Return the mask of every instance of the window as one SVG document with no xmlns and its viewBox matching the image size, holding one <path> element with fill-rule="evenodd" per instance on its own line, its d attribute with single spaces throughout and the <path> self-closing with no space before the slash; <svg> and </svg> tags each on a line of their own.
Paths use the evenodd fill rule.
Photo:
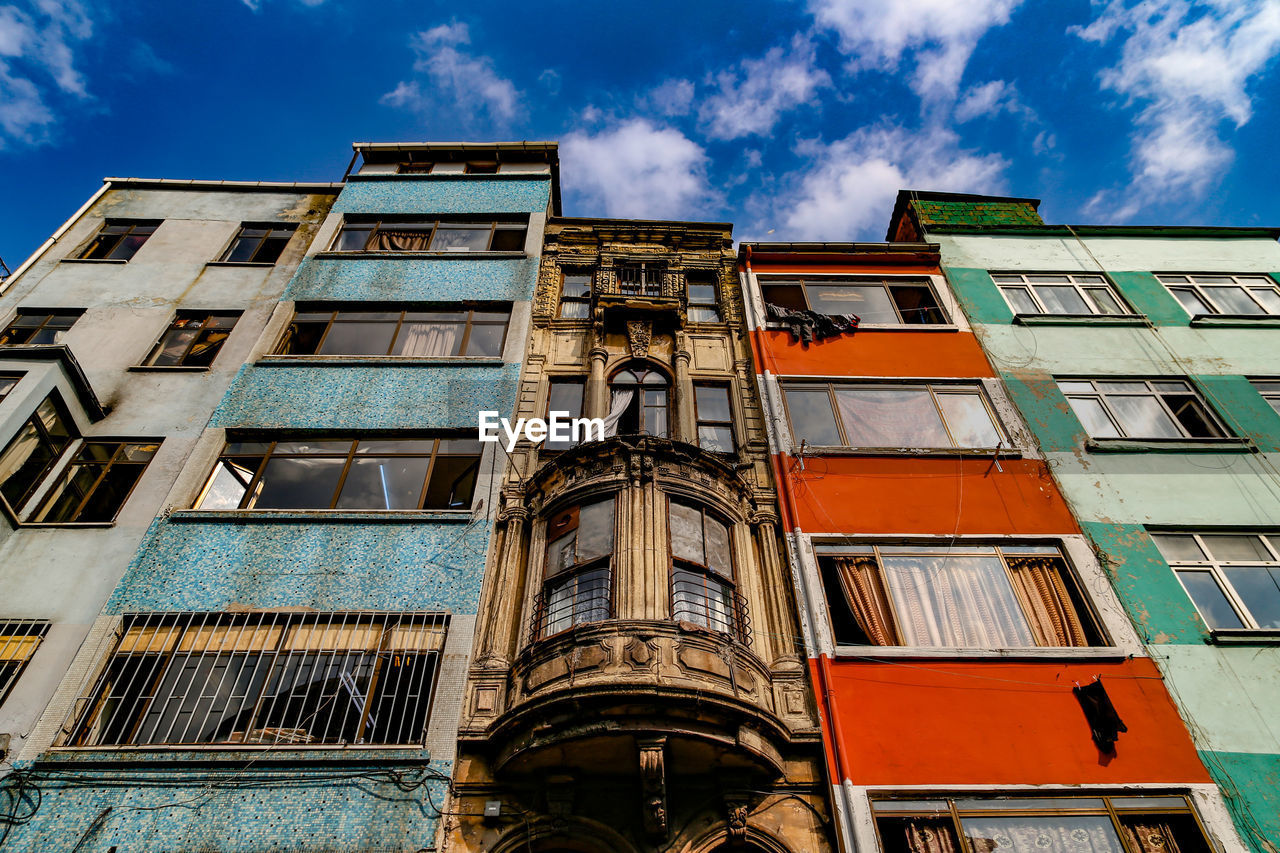
<svg viewBox="0 0 1280 853">
<path fill-rule="evenodd" d="M 896 279 L 828 278 L 809 279 L 765 279 L 760 282 L 765 301 L 778 306 L 795 310 L 809 310 L 830 315 L 856 314 L 862 324 L 942 324 L 947 322 L 928 281 L 923 279 Z"/>
<path fill-rule="evenodd" d="M 698 445 L 705 450 L 721 453 L 732 453 L 736 450 L 733 428 L 729 389 L 720 385 L 698 385 L 694 387 L 695 397 L 695 414 Z"/>
<path fill-rule="evenodd" d="M 714 273 L 691 273 L 686 276 L 686 288 L 688 303 L 688 321 L 693 322 L 721 322 L 722 318 L 718 301 L 718 288 L 716 287 Z"/>
<path fill-rule="evenodd" d="M 85 441 L 67 468 L 63 471 L 30 520 L 34 522 L 55 524 L 113 522 L 143 472 L 159 447 L 159 443 L 108 441 Z"/>
<path fill-rule="evenodd" d="M 567 319 L 587 319 L 590 315 L 590 299 L 593 273 L 589 270 L 564 269 L 562 273 L 562 285 L 559 312 L 559 317 Z"/>
<path fill-rule="evenodd" d="M 1046 853 L 1175 853 L 1211 853 L 1187 797 L 1172 795 L 1083 796 L 1073 792 L 1054 797 L 1030 796 L 940 798 L 926 793 L 913 799 L 872 800 L 883 853 L 940 853 L 963 850 L 985 853 L 997 851 L 1039 851 Z"/>
<path fill-rule="evenodd" d="M 1105 277 L 1101 275 L 1067 274 L 1033 274 L 992 273 L 992 277 L 1016 315 L 1044 314 L 1057 315 L 1123 315 L 1131 313 Z"/>
<path fill-rule="evenodd" d="M 86 260 L 114 260 L 129 261 L 160 225 L 160 220 L 108 220 L 101 230 L 80 252 L 76 257 Z"/>
<path fill-rule="evenodd" d="M 384 311 L 302 310 L 295 315 L 277 352 L 292 355 L 357 355 L 411 357 L 501 357 L 510 314 L 508 309 L 498 310 L 470 309 L 462 307 L 458 310 Z"/>
<path fill-rule="evenodd" d="M 47 344 L 61 343 L 65 332 L 70 329 L 83 312 L 77 309 L 59 309 L 52 311 L 20 309 L 16 316 L 0 334 L 0 345 Z"/>
<path fill-rule="evenodd" d="M 263 612 L 244 614 L 197 613 L 127 615 L 110 658 L 94 685 L 75 707 L 87 709 L 72 724 L 66 746 L 127 746 L 153 744 L 233 744 L 258 745 L 341 744 L 414 744 L 423 742 L 447 626 L 447 616 L 427 613 L 297 613 Z"/>
<path fill-rule="evenodd" d="M 208 510 L 407 510 L 470 509 L 478 471 L 481 451 L 479 441 L 459 439 L 386 439 L 370 438 L 355 440 L 233 440 L 226 445 L 195 506 Z"/>
<path fill-rule="evenodd" d="M 13 389 L 21 379 L 21 375 L 5 374 L 0 374 L 0 403 Z"/>
<path fill-rule="evenodd" d="M 669 503 L 672 620 L 692 623 L 714 631 L 738 635 L 742 624 L 743 606 L 736 592 L 734 582 L 734 564 L 728 526 L 700 507 L 672 499 Z"/>
<path fill-rule="evenodd" d="M 1280 414 L 1280 381 L 1270 380 L 1252 380 L 1252 383 L 1258 392 L 1270 405 L 1275 410 L 1277 414 Z"/>
<path fill-rule="evenodd" d="M 661 373 L 642 365 L 619 371 L 614 377 L 611 384 L 611 409 L 605 420 L 605 436 L 636 434 L 643 433 L 666 438 L 668 431 L 668 381 Z"/>
<path fill-rule="evenodd" d="M 1213 275 L 1158 275 L 1157 279 L 1167 287 L 1192 317 L 1203 315 L 1235 315 L 1239 316 L 1280 315 L 1280 287 L 1274 279 L 1265 275 Z"/>
<path fill-rule="evenodd" d="M 275 224 L 244 224 L 220 259 L 224 262 L 275 264 L 294 233 L 295 226 Z"/>
<path fill-rule="evenodd" d="M 1163 556 L 1173 569 L 1210 629 L 1280 629 L 1280 536 L 1236 533 L 1218 534 L 1153 534 L 1152 538 Z"/>
<path fill-rule="evenodd" d="M 499 163 L 492 161 L 476 161 L 464 163 L 436 163 L 430 162 L 402 163 L 398 164 L 398 172 L 402 174 L 426 174 L 430 173 L 453 174 L 495 174 L 499 172 Z"/>
<path fill-rule="evenodd" d="M 1003 438 L 980 387 L 975 384 L 917 384 L 907 385 L 838 383 L 820 385 L 798 384 L 783 386 L 790 415 L 794 440 L 813 446 L 838 446 L 878 448 L 995 448 L 1003 444 Z"/>
<path fill-rule="evenodd" d="M 543 587 L 536 617 L 536 636 L 545 637 L 581 624 L 611 619 L 611 560 L 614 544 L 615 500 L 611 497 L 560 511 L 548 520 L 546 536 L 547 542 Z"/>
<path fill-rule="evenodd" d="M 388 252 L 521 252 L 524 248 L 527 222 L 510 222 L 480 221 L 347 219 L 332 246 L 332 251 L 349 252 L 371 251 Z"/>
<path fill-rule="evenodd" d="M 21 426 L 0 455 L 0 494 L 6 502 L 12 514 L 16 516 L 38 487 L 76 435 L 72 421 L 59 399 L 54 394 L 44 399 L 34 412 Z"/>
<path fill-rule="evenodd" d="M 658 262 L 625 262 L 617 265 L 617 279 L 620 294 L 653 297 L 662 295 L 662 282 L 665 265 Z"/>
<path fill-rule="evenodd" d="M 1187 382 L 1179 380 L 1098 380 L 1072 379 L 1057 381 L 1061 390 L 1090 437 L 1101 438 L 1175 439 L 1182 438 L 1223 438 L 1228 434 Z"/>
<path fill-rule="evenodd" d="M 161 367 L 185 366 L 190 367 L 208 367 L 214 359 L 240 316 L 239 312 L 211 313 L 180 311 L 142 364 L 146 366 Z"/>
<path fill-rule="evenodd" d="M 552 378 L 549 383 L 547 416 L 554 412 L 570 418 L 582 418 L 585 386 L 582 378 Z M 555 451 L 564 450 L 574 446 L 575 442 L 571 438 L 563 441 L 555 441 L 548 438 L 542 445 L 543 449 Z"/>
<path fill-rule="evenodd" d="M 1065 561 L 1056 547 L 1033 545 L 980 545 L 957 543 L 953 545 L 915 545 L 819 546 L 823 575 L 837 644 L 961 648 L 1076 647 L 1099 645 L 1099 634 Z"/>
<path fill-rule="evenodd" d="M 50 627 L 50 623 L 46 621 L 30 620 L 0 620 L 0 705 L 4 702 L 23 670 L 34 654 Z"/>
</svg>

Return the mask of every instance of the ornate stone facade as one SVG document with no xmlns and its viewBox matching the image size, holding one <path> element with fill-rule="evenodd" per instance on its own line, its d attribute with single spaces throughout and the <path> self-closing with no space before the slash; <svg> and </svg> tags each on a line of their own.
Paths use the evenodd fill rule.
<svg viewBox="0 0 1280 853">
<path fill-rule="evenodd" d="M 556 405 L 582 400 L 576 415 L 605 418 L 612 426 L 610 438 L 559 450 L 522 443 L 510 454 L 481 603 L 474 658 L 464 700 L 454 814 L 446 818 L 445 850 L 711 853 L 720 850 L 815 851 L 831 850 L 818 720 L 811 703 L 775 506 L 767 444 L 735 272 L 728 224 L 552 219 L 548 227 L 516 417 L 546 417 L 555 386 L 569 389 Z M 591 278 L 586 308 L 560 310 L 564 274 Z"/>
</svg>

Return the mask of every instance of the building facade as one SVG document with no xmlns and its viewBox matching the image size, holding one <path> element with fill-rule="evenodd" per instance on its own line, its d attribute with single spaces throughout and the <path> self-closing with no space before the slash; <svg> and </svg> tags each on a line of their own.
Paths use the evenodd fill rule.
<svg viewBox="0 0 1280 853">
<path fill-rule="evenodd" d="M 545 220 L 558 204 L 554 143 L 355 146 L 354 168 L 323 206 L 291 201 L 311 216 L 315 239 L 293 275 L 255 304 L 261 320 L 228 364 L 230 387 L 209 390 L 209 412 L 182 412 L 190 452 L 171 465 L 150 506 L 139 506 L 134 552 L 99 613 L 85 613 L 86 637 L 24 749 L 9 791 L 39 792 L 39 806 L 9 827 L 5 849 L 412 850 L 435 847 L 440 811 L 447 808 L 459 711 L 496 500 L 500 449 L 475 440 L 477 410 L 512 411 L 523 356 Z M 187 281 L 165 281 L 163 269 L 146 286 L 200 292 Z M 143 421 L 132 429 L 154 435 L 164 421 Z M 110 351 L 102 339 L 86 338 L 89 352 Z M 137 216 L 160 217 L 139 202 Z M 166 222 L 137 254 L 166 232 Z"/>
<path fill-rule="evenodd" d="M 505 481 L 464 706 L 456 780 L 458 814 L 449 818 L 444 849 L 497 851 L 820 851 L 833 849 L 822 781 L 818 723 L 809 694 L 779 533 L 764 430 L 733 268 L 730 227 L 724 224 L 554 218 L 548 226 L 517 415 L 528 419 L 558 413 L 604 420 L 604 441 L 522 443 L 513 450 Z"/>
<path fill-rule="evenodd" d="M 937 241 L 944 268 L 986 352 L 1026 422 L 1152 660 L 1157 663 L 1242 838 L 1252 851 L 1276 851 L 1280 845 L 1280 607 L 1280 479 L 1277 474 L 1280 302 L 1278 230 L 1258 228 L 1161 228 L 1046 225 L 1037 213 L 1037 200 L 903 192 L 889 231 L 895 238 Z"/>
<path fill-rule="evenodd" d="M 815 691 L 822 714 L 834 805 L 845 850 L 901 851 L 1241 849 L 1223 804 L 1144 645 L 1057 487 L 1046 459 L 985 354 L 943 273 L 939 246 L 914 235 L 883 244 L 744 244 L 738 256 L 782 510 Z"/>
</svg>

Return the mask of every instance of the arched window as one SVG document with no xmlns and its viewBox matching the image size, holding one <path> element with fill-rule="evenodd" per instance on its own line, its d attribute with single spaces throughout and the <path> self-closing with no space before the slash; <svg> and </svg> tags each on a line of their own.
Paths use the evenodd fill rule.
<svg viewBox="0 0 1280 853">
<path fill-rule="evenodd" d="M 611 403 L 609 413 L 605 420 L 607 436 L 645 433 L 666 438 L 668 434 L 669 412 L 669 394 L 668 381 L 664 375 L 645 365 L 639 363 L 621 371 L 614 376 L 611 385 Z"/>
<path fill-rule="evenodd" d="M 611 618 L 611 566 L 614 547 L 614 498 L 610 498 L 568 508 L 553 515 L 548 522 L 544 581 L 537 617 L 537 636 L 546 637 L 577 625 Z"/>
<path fill-rule="evenodd" d="M 672 618 L 736 636 L 741 633 L 743 613 L 737 595 L 729 527 L 700 506 L 672 499 L 669 503 L 669 529 L 670 533 Z"/>
</svg>

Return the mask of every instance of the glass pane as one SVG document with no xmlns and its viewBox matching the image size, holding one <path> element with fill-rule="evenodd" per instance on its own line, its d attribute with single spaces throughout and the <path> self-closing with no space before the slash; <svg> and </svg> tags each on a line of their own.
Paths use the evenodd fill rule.
<svg viewBox="0 0 1280 853">
<path fill-rule="evenodd" d="M 151 361 L 153 366 L 173 366 L 181 364 L 188 347 L 200 333 L 199 328 L 183 328 L 170 331 L 163 336 Z"/>
<path fill-rule="evenodd" d="M 690 322 L 721 322 L 721 318 L 718 309 L 714 308 L 693 306 L 688 309 L 688 318 Z"/>
<path fill-rule="evenodd" d="M 1170 287 L 1171 291 L 1188 313 L 1193 316 L 1208 315 L 1216 312 L 1190 288 L 1182 288 Z"/>
<path fill-rule="evenodd" d="M 1261 567 L 1234 567 L 1222 569 L 1224 574 L 1259 626 L 1265 629 L 1280 628 L 1280 569 Z"/>
<path fill-rule="evenodd" d="M 900 324 L 898 316 L 887 290 L 881 285 L 845 285 L 808 283 L 806 289 L 813 310 L 826 314 L 856 314 L 864 324 Z"/>
<path fill-rule="evenodd" d="M 353 461 L 342 487 L 336 507 L 340 509 L 381 510 L 411 510 L 419 507 L 430 461 L 429 457 L 395 457 L 357 456 Z"/>
<path fill-rule="evenodd" d="M 257 509 L 329 509 L 345 462 L 340 458 L 277 457 L 268 461 L 259 486 L 259 492 L 251 507 Z"/>
<path fill-rule="evenodd" d="M 468 225 L 452 223 L 448 224 L 442 223 L 437 229 L 431 243 L 431 251 L 484 251 L 488 249 L 489 239 L 491 229 L 489 225 Z"/>
<path fill-rule="evenodd" d="M 1035 642 L 1002 563 L 998 557 L 941 555 L 936 557 L 885 556 L 881 559 L 904 645 L 917 646 L 997 648 L 1034 646 Z"/>
<path fill-rule="evenodd" d="M 1153 396 L 1110 396 L 1108 400 L 1109 406 L 1122 426 L 1126 435 L 1130 437 L 1147 438 L 1181 438 L 1182 432 L 1160 404 Z"/>
<path fill-rule="evenodd" d="M 465 509 L 471 506 L 479 464 L 479 454 L 473 456 L 455 455 L 447 456 L 437 455 L 429 484 L 425 502 L 425 509 Z"/>
<path fill-rule="evenodd" d="M 732 578 L 733 574 L 733 567 L 728 527 L 708 515 L 705 522 L 707 565 L 712 569 L 722 575 Z"/>
<path fill-rule="evenodd" d="M 226 331 L 207 329 L 200 332 L 197 340 L 188 352 L 182 363 L 187 366 L 208 366 L 216 356 L 221 346 L 230 334 Z"/>
<path fill-rule="evenodd" d="M 585 297 L 589 296 L 592 277 L 592 273 L 570 273 L 566 272 L 563 276 L 563 285 L 562 292 L 564 296 L 575 297 Z"/>
<path fill-rule="evenodd" d="M 486 324 L 484 325 L 473 325 L 464 355 L 480 357 L 500 357 L 502 353 L 502 347 L 506 331 L 506 325 Z"/>
<path fill-rule="evenodd" d="M 514 252 L 523 250 L 526 238 L 526 226 L 520 226 L 515 228 L 499 226 L 494 232 L 490 250 L 497 252 Z"/>
<path fill-rule="evenodd" d="M 720 386 L 696 386 L 695 391 L 697 420 L 702 421 L 728 422 L 731 418 L 728 389 Z"/>
<path fill-rule="evenodd" d="M 372 224 L 363 223 L 361 224 L 345 224 L 334 247 L 335 251 L 363 251 L 373 228 Z"/>
<path fill-rule="evenodd" d="M 1266 312 L 1250 297 L 1243 287 L 1234 286 L 1205 286 L 1201 288 L 1225 314 L 1262 314 Z"/>
<path fill-rule="evenodd" d="M 254 263 L 276 263 L 289 241 L 292 232 L 282 232 L 276 232 L 261 243 L 253 258 Z"/>
<path fill-rule="evenodd" d="M 562 318 L 579 319 L 585 319 L 589 317 L 589 303 L 585 302 L 567 301 L 562 301 L 560 308 L 560 315 Z"/>
<path fill-rule="evenodd" d="M 363 439 L 358 442 L 356 450 L 356 455 L 431 455 L 436 442 L 432 439 L 413 440 L 409 439 L 399 439 L 377 440 Z"/>
<path fill-rule="evenodd" d="M 558 412 L 573 418 L 580 417 L 582 413 L 584 387 L 583 383 L 575 381 L 556 381 L 552 380 L 549 391 L 548 413 Z"/>
<path fill-rule="evenodd" d="M 219 461 L 212 475 L 203 499 L 198 503 L 197 508 L 211 510 L 230 510 L 238 508 L 253 477 L 262 461 L 262 457 L 240 457 L 235 459 L 223 459 Z"/>
<path fill-rule="evenodd" d="M 989 853 L 1010 851 L 1044 853 L 1124 853 L 1124 849 L 1109 817 L 1088 815 L 1073 816 L 1056 814 L 1055 816 L 961 817 L 962 828 L 975 853 Z"/>
<path fill-rule="evenodd" d="M 1270 288 L 1252 288 L 1250 292 L 1264 307 L 1267 313 L 1272 314 L 1280 314 L 1280 296 L 1275 289 Z"/>
<path fill-rule="evenodd" d="M 842 444 L 829 396 L 826 390 L 809 390 L 787 389 L 784 394 L 791 421 L 794 444 L 799 445 L 801 441 L 806 441 L 809 446 L 838 446 Z"/>
<path fill-rule="evenodd" d="M 1003 809 L 1027 811 L 1074 810 L 1102 810 L 1106 809 L 1105 800 L 1099 797 L 988 797 L 984 798 L 955 798 L 955 804 L 959 810 L 964 811 Z"/>
<path fill-rule="evenodd" d="M 1108 288 L 1087 288 L 1086 292 L 1093 301 L 1098 313 L 1106 315 L 1118 315 L 1126 313 L 1125 309 Z"/>
<path fill-rule="evenodd" d="M 732 430 L 728 426 L 700 425 L 698 429 L 698 444 L 704 450 L 716 453 L 733 453 L 735 449 Z"/>
<path fill-rule="evenodd" d="M 1179 796 L 1163 796 L 1154 795 L 1150 796 L 1128 797 L 1110 797 L 1111 804 L 1118 810 L 1127 809 L 1144 809 L 1149 810 L 1153 809 L 1188 808 L 1185 799 Z"/>
<path fill-rule="evenodd" d="M 714 577 L 683 569 L 675 569 L 672 573 L 672 619 L 679 621 L 687 621 L 712 630 L 729 632 L 734 627 L 732 595 L 728 586 Z"/>
<path fill-rule="evenodd" d="M 872 802 L 875 812 L 926 812 L 949 811 L 949 804 L 944 800 L 883 800 Z"/>
<path fill-rule="evenodd" d="M 1086 314 L 1091 312 L 1087 304 L 1075 288 L 1070 286 L 1057 286 L 1043 285 L 1036 288 L 1037 294 L 1043 302 L 1048 313 L 1059 314 Z"/>
<path fill-rule="evenodd" d="M 944 448 L 952 446 L 929 390 L 924 388 L 837 387 L 835 393 L 850 447 L 893 447 Z"/>
<path fill-rule="evenodd" d="M 890 285 L 890 293 L 898 309 L 902 324 L 942 324 L 946 319 L 939 309 L 931 289 L 926 285 Z"/>
<path fill-rule="evenodd" d="M 1047 283 L 1051 284 L 1058 283 L 1070 283 L 1071 277 L 1067 275 L 1057 274 L 1027 274 L 1026 281 L 1033 283 Z M 1041 289 L 1037 287 L 1037 292 Z"/>
<path fill-rule="evenodd" d="M 703 538 L 702 515 L 700 510 L 671 500 L 669 514 L 670 526 L 671 550 L 674 557 L 706 565 Z"/>
<path fill-rule="evenodd" d="M 1206 570 L 1179 570 L 1177 574 L 1210 629 L 1229 629 L 1245 627 L 1243 622 L 1236 613 L 1211 573 Z"/>
<path fill-rule="evenodd" d="M 1040 313 L 1040 309 L 1035 303 L 1027 289 L 1022 287 L 1006 287 L 1001 289 L 1009 301 L 1016 314 L 1035 314 Z"/>
<path fill-rule="evenodd" d="M 1204 561 L 1206 557 L 1192 535 L 1153 534 L 1152 538 L 1165 560 L 1172 564 L 1189 561 Z"/>
<path fill-rule="evenodd" d="M 774 284 L 762 283 L 762 292 L 764 300 L 768 303 L 793 310 L 806 310 L 807 307 L 802 286 L 798 283 Z"/>
<path fill-rule="evenodd" d="M 612 499 L 583 506 L 580 511 L 577 553 L 577 563 L 584 563 L 611 554 L 614 546 L 614 501 Z"/>
<path fill-rule="evenodd" d="M 87 482 L 84 489 L 89 496 L 73 520 L 84 523 L 112 521 L 122 508 L 134 485 L 145 469 L 145 464 L 131 464 L 118 462 L 107 469 L 89 493 Z M 95 477 L 102 471 L 97 465 L 90 473 Z"/>
<path fill-rule="evenodd" d="M 251 259 L 260 242 L 262 231 L 254 229 L 245 229 L 235 241 L 223 260 L 230 262 L 245 262 Z M 256 234 L 249 232 L 257 230 Z"/>
<path fill-rule="evenodd" d="M 687 293 L 689 304 L 716 305 L 716 289 L 714 285 L 704 284 L 689 284 L 687 287 Z"/>
<path fill-rule="evenodd" d="M 956 446 L 966 448 L 993 448 L 1001 443 L 1001 437 L 992 420 L 980 396 L 976 393 L 938 393 L 937 400 Z"/>
<path fill-rule="evenodd" d="M 574 530 L 551 541 L 548 546 L 545 573 L 547 577 L 551 577 L 574 565 L 576 548 L 577 531 Z"/>
<path fill-rule="evenodd" d="M 1073 380 L 1062 380 L 1058 382 L 1059 388 L 1064 394 L 1073 393 L 1094 393 L 1094 389 L 1092 383 L 1087 381 Z"/>
<path fill-rule="evenodd" d="M 1097 381 L 1096 384 L 1098 390 L 1104 393 L 1136 393 L 1138 394 L 1149 393 L 1150 389 L 1146 383 L 1142 381 Z"/>
<path fill-rule="evenodd" d="M 346 322 L 334 322 L 317 354 L 326 355 L 388 355 L 396 328 L 396 322 Z"/>
<path fill-rule="evenodd" d="M 1245 562 L 1268 561 L 1272 558 L 1258 536 L 1250 535 L 1206 535 L 1201 537 L 1213 558 L 1220 561 L 1241 561 Z"/>
</svg>

